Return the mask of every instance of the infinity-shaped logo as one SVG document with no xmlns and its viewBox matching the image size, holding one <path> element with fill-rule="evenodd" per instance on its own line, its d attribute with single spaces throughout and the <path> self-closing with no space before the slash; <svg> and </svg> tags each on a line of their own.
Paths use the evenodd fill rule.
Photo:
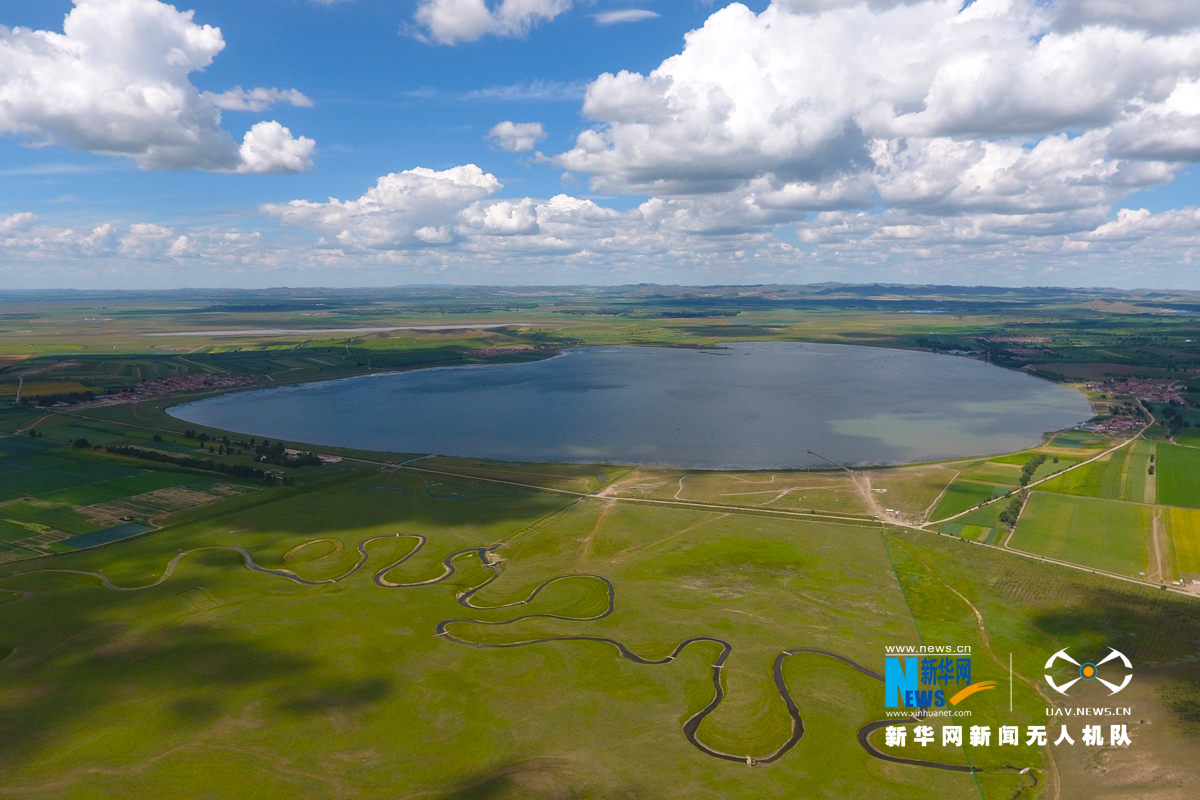
<svg viewBox="0 0 1200 800">
<path fill-rule="evenodd" d="M 1110 689 L 1110 696 L 1114 695 L 1124 689 L 1130 682 L 1133 677 L 1131 673 L 1125 675 L 1124 679 L 1120 685 L 1114 684 L 1099 677 L 1099 666 L 1115 659 L 1120 659 L 1127 669 L 1133 669 L 1130 660 L 1122 653 L 1110 647 L 1110 653 L 1097 663 L 1087 662 L 1081 664 L 1070 656 L 1065 648 L 1052 655 L 1046 663 L 1045 669 L 1049 671 L 1056 661 L 1060 658 L 1073 664 L 1079 668 L 1079 676 L 1060 685 L 1048 673 L 1043 676 L 1052 689 L 1066 696 L 1068 688 L 1080 680 L 1089 681 L 1096 680 L 1103 684 Z"/>
</svg>

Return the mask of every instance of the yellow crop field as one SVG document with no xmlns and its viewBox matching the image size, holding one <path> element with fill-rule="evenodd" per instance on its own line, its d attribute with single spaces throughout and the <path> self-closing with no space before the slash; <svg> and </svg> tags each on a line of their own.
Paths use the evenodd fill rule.
<svg viewBox="0 0 1200 800">
<path fill-rule="evenodd" d="M 21 391 L 23 396 L 33 397 L 42 395 L 65 394 L 76 392 L 92 391 L 96 393 L 104 393 L 103 388 L 85 385 L 76 381 L 63 381 L 61 382 L 26 382 Z M 18 383 L 0 383 L 0 396 L 15 396 L 18 387 Z"/>
<path fill-rule="evenodd" d="M 1170 510 L 1170 523 L 1178 570 L 1183 575 L 1200 576 L 1200 510 L 1174 508 Z"/>
</svg>

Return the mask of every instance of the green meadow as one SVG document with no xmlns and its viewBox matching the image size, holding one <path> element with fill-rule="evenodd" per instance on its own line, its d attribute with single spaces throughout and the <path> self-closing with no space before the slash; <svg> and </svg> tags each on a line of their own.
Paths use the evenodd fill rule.
<svg viewBox="0 0 1200 800">
<path fill-rule="evenodd" d="M 1018 654 L 1014 712 L 988 694 L 972 702 L 975 724 L 1039 724 L 1045 706 L 1034 690 L 1043 654 L 1071 642 L 1088 647 L 1098 631 L 1076 620 L 1074 606 L 1151 610 L 1145 591 L 955 542 L 871 523 L 844 524 L 576 497 L 451 475 L 365 468 L 329 485 L 270 490 L 254 504 L 100 549 L 0 569 L 0 621 L 0 702 L 0 750 L 8 795 L 78 798 L 168 794 L 173 797 L 330 797 L 541 798 L 611 796 L 613 786 L 634 797 L 925 797 L 1032 796 L 1032 780 L 1009 765 L 1030 766 L 1044 779 L 1050 766 L 1039 748 L 934 750 L 920 756 L 984 769 L 976 776 L 880 761 L 858 746 L 856 730 L 883 715 L 881 684 L 826 656 L 797 654 L 784 660 L 782 674 L 806 725 L 801 741 L 770 767 L 717 759 L 687 742 L 682 723 L 713 701 L 712 666 L 726 641 L 731 649 L 720 675 L 724 699 L 695 733 L 703 746 L 741 758 L 768 758 L 788 740 L 792 724 L 771 672 L 781 651 L 799 648 L 829 651 L 881 672 L 884 645 L 953 642 L 974 646 L 976 679 L 1005 680 L 1009 650 Z M 1186 645 L 1107 629 L 1105 640 L 1163 655 Z M 663 659 L 685 640 L 699 638 L 671 662 L 645 665 L 622 658 L 610 640 L 647 660 Z M 247 569 L 238 550 L 243 548 L 257 565 L 326 584 L 310 585 Z M 995 577 L 1019 573 L 1021 589 Z M 971 606 L 983 613 L 987 628 L 978 627 Z M 103 574 L 121 592 L 84 573 Z M 487 566 L 473 547 L 491 551 Z"/>
</svg>

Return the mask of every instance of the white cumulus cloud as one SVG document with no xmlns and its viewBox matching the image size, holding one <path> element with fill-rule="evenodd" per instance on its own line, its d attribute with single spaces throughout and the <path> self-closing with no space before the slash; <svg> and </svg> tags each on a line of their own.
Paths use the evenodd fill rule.
<svg viewBox="0 0 1200 800">
<path fill-rule="evenodd" d="M 551 20 L 570 9 L 573 0 L 503 0 L 490 6 L 483 0 L 422 0 L 415 14 L 415 21 L 427 32 L 428 38 L 442 44 L 476 41 L 485 35 L 512 36 L 524 35 L 538 22 Z"/>
<path fill-rule="evenodd" d="M 436 171 L 421 167 L 384 176 L 359 199 L 342 202 L 332 197 L 326 204 L 299 200 L 283 205 L 267 205 L 264 210 L 280 219 L 283 223 L 335 234 L 338 241 L 348 247 L 398 247 L 445 243 L 451 240 L 450 228 L 459 212 L 472 203 L 494 194 L 502 188 L 498 180 L 475 165 L 469 164 L 442 171 Z"/>
<path fill-rule="evenodd" d="M 504 121 L 493 127 L 487 137 L 494 140 L 499 147 L 510 152 L 529 152 L 547 135 L 541 123 L 514 123 L 510 121 Z"/>
<path fill-rule="evenodd" d="M 252 173 L 299 172 L 313 168 L 312 158 L 315 148 L 315 141 L 306 137 L 294 138 L 288 128 L 275 121 L 257 123 L 245 134 L 243 143 L 239 149 L 240 162 L 236 168 L 237 172 Z"/>
<path fill-rule="evenodd" d="M 1048 3 L 1037 0 L 925 0 L 916 2 L 815 0 L 780 0 L 758 15 L 737 2 L 714 13 L 701 28 L 686 35 L 684 49 L 647 75 L 625 71 L 601 76 L 589 86 L 583 112 L 595 122 L 557 162 L 573 172 L 591 173 L 594 190 L 675 195 L 720 194 L 748 198 L 760 208 L 792 208 L 795 212 L 885 205 L 948 214 L 983 211 L 1019 214 L 1104 206 L 1144 187 L 1171 181 L 1180 161 L 1200 159 L 1200 2 L 1137 4 L 1090 0 Z"/>
<path fill-rule="evenodd" d="M 201 169 L 227 171 L 260 171 L 265 162 L 282 171 L 311 167 L 295 158 L 309 140 L 274 139 L 282 151 L 269 157 L 262 154 L 263 136 L 250 132 L 255 162 L 246 162 L 247 143 L 240 147 L 221 126 L 220 108 L 243 107 L 252 111 L 258 103 L 285 101 L 303 105 L 308 99 L 293 90 L 259 89 L 204 96 L 189 82 L 189 73 L 207 68 L 226 45 L 218 28 L 194 23 L 194 14 L 156 0 L 75 0 L 75 7 L 64 19 L 63 33 L 0 26 L 0 133 L 15 134 L 35 146 L 54 144 L 96 153 L 127 156 L 143 169 Z"/>
</svg>

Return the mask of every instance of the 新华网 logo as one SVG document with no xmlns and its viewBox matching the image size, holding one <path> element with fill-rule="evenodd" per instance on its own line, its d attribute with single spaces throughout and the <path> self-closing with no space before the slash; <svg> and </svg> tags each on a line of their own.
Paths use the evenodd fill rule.
<svg viewBox="0 0 1200 800">
<path fill-rule="evenodd" d="M 976 692 L 996 687 L 995 681 L 971 682 L 971 657 L 903 657 L 887 656 L 885 660 L 885 675 L 886 707 L 921 708 L 944 707 L 947 703 L 955 705 Z M 953 691 L 948 698 L 947 690 Z"/>
<path fill-rule="evenodd" d="M 1049 686 L 1061 694 L 1066 695 L 1068 689 L 1081 680 L 1086 682 L 1098 681 L 1110 689 L 1110 696 L 1114 695 L 1124 689 L 1130 682 L 1132 678 L 1132 673 L 1127 673 L 1120 685 L 1107 681 L 1099 676 L 1099 667 L 1111 661 L 1119 659 L 1127 669 L 1133 669 L 1130 660 L 1122 653 L 1109 646 L 1110 653 L 1098 662 L 1086 662 L 1082 664 L 1067 654 L 1067 647 L 1053 654 L 1046 663 L 1045 668 L 1047 672 L 1044 677 Z M 1061 684 L 1057 683 L 1049 673 L 1055 663 L 1060 658 L 1078 667 L 1078 676 Z"/>
</svg>

